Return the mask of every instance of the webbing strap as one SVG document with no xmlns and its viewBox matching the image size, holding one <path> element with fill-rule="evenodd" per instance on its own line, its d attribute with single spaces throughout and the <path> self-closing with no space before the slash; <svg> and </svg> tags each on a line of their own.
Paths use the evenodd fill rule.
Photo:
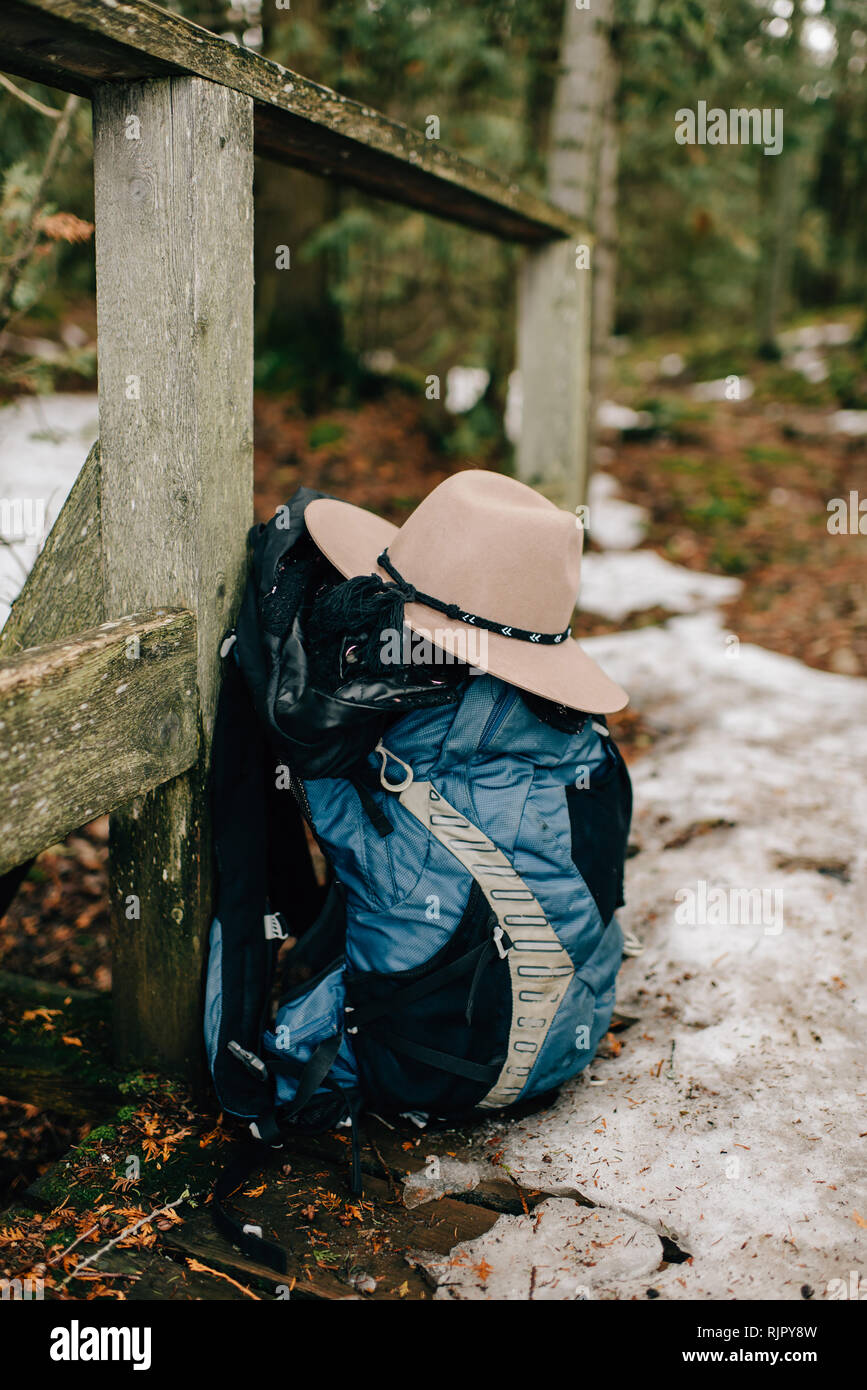
<svg viewBox="0 0 867 1390">
<path fill-rule="evenodd" d="M 441 1070 L 461 1076 L 467 1079 L 490 1085 L 496 1081 L 500 1070 L 497 1066 L 478 1064 L 432 1049 L 400 1036 L 389 1030 L 372 1028 L 369 1033 L 388 1047 L 411 1057 L 416 1060 Z"/>
<path fill-rule="evenodd" d="M 293 1101 L 284 1114 L 287 1119 L 300 1113 L 326 1079 L 338 1055 L 343 1038 L 342 1032 L 320 1043 L 306 1063 L 302 1064 L 299 1084 Z"/>
<path fill-rule="evenodd" d="M 435 991 L 453 980 L 475 968 L 481 956 L 488 951 L 491 942 L 487 939 L 479 945 L 429 976 L 422 977 L 382 1000 L 376 1000 L 351 1010 L 349 1021 L 353 1029 L 363 1027 L 384 1014 L 397 1011 Z"/>
<path fill-rule="evenodd" d="M 283 1248 L 251 1230 L 224 1209 L 223 1202 L 245 1182 L 253 1171 L 263 1166 L 270 1152 L 260 1144 L 248 1142 L 239 1148 L 218 1177 L 213 1190 L 212 1217 L 215 1228 L 247 1256 L 273 1269 L 280 1274 L 286 1274 L 288 1269 L 287 1257 Z"/>
<path fill-rule="evenodd" d="M 212 1215 L 215 1227 L 246 1255 L 281 1273 L 287 1273 L 287 1258 L 283 1249 L 231 1216 L 223 1206 L 224 1201 L 243 1184 L 255 1169 L 263 1166 L 274 1149 L 261 1142 L 248 1142 L 240 1147 L 216 1180 L 213 1191 Z M 283 1116 L 288 1119 L 299 1113 L 323 1084 L 329 1085 L 329 1075 L 342 1043 L 342 1033 L 321 1042 L 306 1063 L 281 1067 L 281 1061 L 288 1064 L 289 1059 L 273 1059 L 272 1070 L 290 1070 L 300 1078 L 295 1098 Z M 266 1140 L 273 1139 L 277 1133 L 273 1117 L 267 1116 L 257 1122 L 260 1132 Z M 358 1180 L 357 1139 L 353 1133 L 353 1191 Z"/>
<path fill-rule="evenodd" d="M 503 852 L 477 827 L 446 801 L 430 782 L 414 780 L 397 795 L 401 804 L 451 853 L 476 880 L 498 922 L 511 939 L 508 961 L 512 988 L 512 1014 L 507 1055 L 489 1091 L 478 1104 L 479 1109 L 501 1108 L 516 1102 L 539 1055 L 575 970 L 571 959 L 537 899 Z"/>
</svg>

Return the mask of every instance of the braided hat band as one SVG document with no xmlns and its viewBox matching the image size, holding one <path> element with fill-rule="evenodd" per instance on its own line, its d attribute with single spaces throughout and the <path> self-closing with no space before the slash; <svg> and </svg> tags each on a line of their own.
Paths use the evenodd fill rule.
<svg viewBox="0 0 867 1390">
<path fill-rule="evenodd" d="M 446 604 L 435 598 L 418 590 L 399 573 L 390 560 L 386 548 L 377 558 L 377 564 L 388 574 L 406 602 L 418 602 L 439 612 L 455 621 L 460 621 L 514 639 L 541 645 L 558 645 L 571 636 L 571 626 L 559 633 L 541 633 L 502 624 L 465 611 L 453 603 Z"/>
</svg>

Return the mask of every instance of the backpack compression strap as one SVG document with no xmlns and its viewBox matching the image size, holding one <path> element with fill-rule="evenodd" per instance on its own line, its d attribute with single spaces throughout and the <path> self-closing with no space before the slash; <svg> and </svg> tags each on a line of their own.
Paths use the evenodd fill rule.
<svg viewBox="0 0 867 1390">
<path fill-rule="evenodd" d="M 408 776 L 394 791 L 401 803 L 462 865 L 477 882 L 500 926 L 512 938 L 508 958 L 512 989 L 512 1017 L 506 1058 L 495 1082 L 479 1104 L 479 1108 L 501 1108 L 515 1102 L 526 1083 L 536 1056 L 541 1050 L 574 971 L 574 965 L 534 894 L 496 845 L 443 798 L 428 781 L 416 781 L 407 765 Z M 381 784 L 392 790 L 383 775 Z"/>
</svg>

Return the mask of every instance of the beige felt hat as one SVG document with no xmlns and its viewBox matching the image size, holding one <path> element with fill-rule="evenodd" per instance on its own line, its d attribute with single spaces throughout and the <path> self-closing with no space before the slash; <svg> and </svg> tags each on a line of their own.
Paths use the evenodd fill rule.
<svg viewBox="0 0 867 1390">
<path fill-rule="evenodd" d="M 400 527 L 352 504 L 325 498 L 312 501 L 305 509 L 305 523 L 318 548 L 346 578 L 373 574 L 404 586 L 406 597 L 404 616 L 407 626 L 445 651 L 460 654 L 462 641 L 472 664 L 522 689 L 571 708 L 592 713 L 612 713 L 625 707 L 629 698 L 571 638 L 569 626 L 579 587 L 583 529 L 578 519 L 517 480 L 494 472 L 469 469 L 447 478 L 426 497 Z"/>
</svg>

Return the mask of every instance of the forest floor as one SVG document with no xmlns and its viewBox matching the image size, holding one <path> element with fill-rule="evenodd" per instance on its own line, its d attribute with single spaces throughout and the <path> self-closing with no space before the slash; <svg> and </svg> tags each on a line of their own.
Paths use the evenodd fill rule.
<svg viewBox="0 0 867 1390">
<path fill-rule="evenodd" d="M 364 1152 L 369 1195 L 359 1204 L 346 1197 L 341 1137 L 309 1144 L 250 1203 L 293 1249 L 289 1284 L 313 1297 L 818 1297 L 867 1259 L 867 1200 L 855 1156 L 865 1141 L 856 1025 L 865 972 L 856 907 L 864 888 L 863 789 L 857 770 L 867 687 L 867 616 L 862 536 L 829 530 L 829 500 L 867 495 L 865 438 L 832 431 L 833 405 L 824 394 L 787 379 L 779 364 L 748 364 L 755 391 L 744 401 L 697 401 L 689 381 L 647 380 L 640 352 L 620 363 L 618 397 L 640 412 L 638 428 L 604 435 L 604 473 L 591 492 L 588 551 L 578 633 L 634 699 L 612 724 L 637 784 L 625 920 L 646 946 L 622 971 L 616 1023 L 592 1068 L 547 1112 L 460 1136 L 374 1129 Z M 0 1262 L 15 1274 L 40 1266 L 47 1288 L 64 1297 L 274 1297 L 275 1280 L 227 1255 L 201 1211 L 208 1180 L 230 1137 L 216 1115 L 153 1076 L 116 1077 L 108 1060 L 105 1004 L 111 987 L 106 881 L 107 827 L 104 817 L 40 856 L 0 929 L 0 998 L 7 1049 L 29 1065 L 50 1054 L 80 1087 L 0 1100 L 0 1179 L 9 1205 L 0 1236 Z M 418 400 L 397 390 L 359 407 L 305 418 L 287 401 L 257 400 L 256 511 L 264 519 L 303 482 L 400 520 L 433 485 L 477 455 L 441 447 Z M 712 887 L 760 895 L 756 920 L 700 918 Z M 188 1188 L 199 1204 L 164 1210 L 62 1286 L 81 1260 Z M 616 508 L 632 507 L 633 535 L 617 538 Z M 74 1144 L 63 1171 L 51 1166 Z"/>
</svg>

